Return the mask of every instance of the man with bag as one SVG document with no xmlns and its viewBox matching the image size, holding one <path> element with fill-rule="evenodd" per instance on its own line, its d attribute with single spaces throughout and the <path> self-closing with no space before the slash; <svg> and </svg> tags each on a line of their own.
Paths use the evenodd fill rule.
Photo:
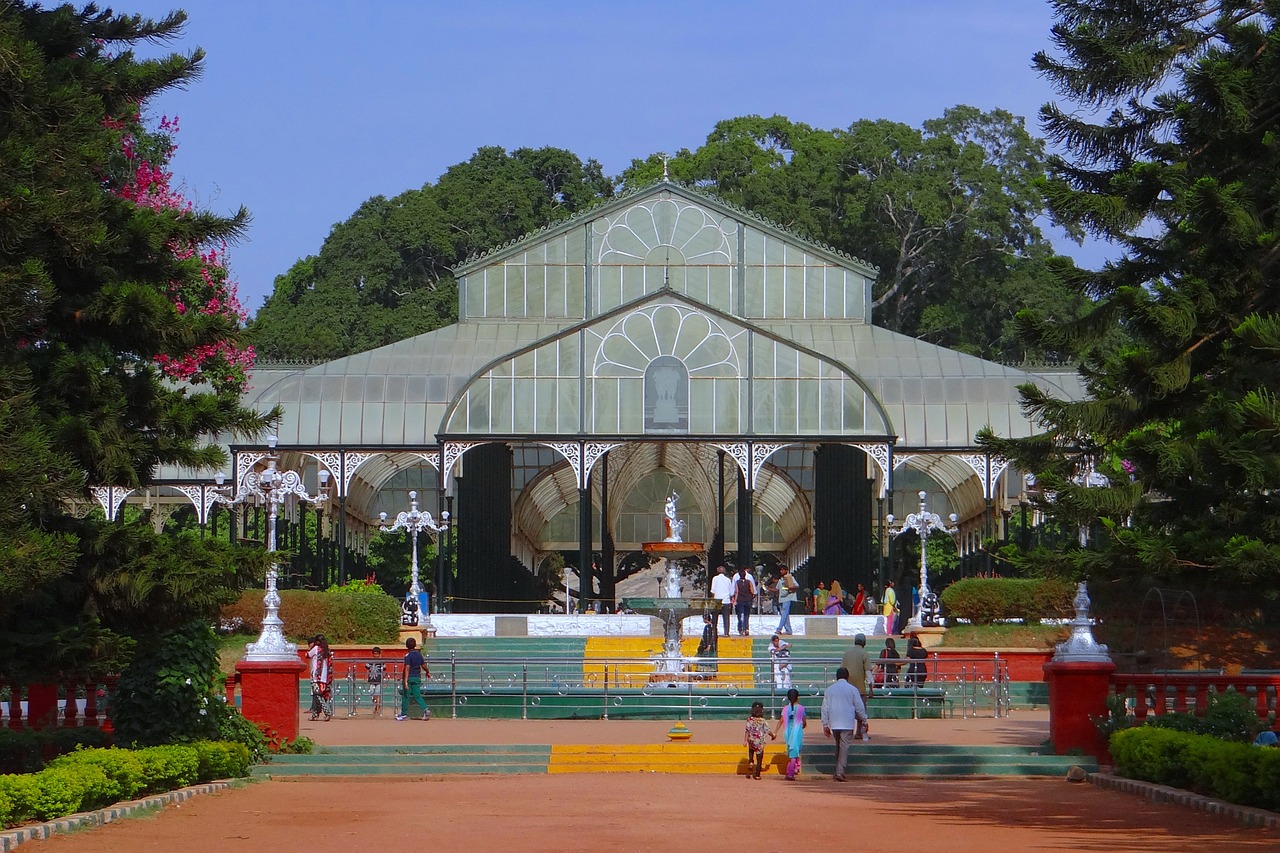
<svg viewBox="0 0 1280 853">
<path fill-rule="evenodd" d="M 733 604 L 737 619 L 737 628 L 739 636 L 749 636 L 749 620 L 757 590 L 754 578 L 750 574 L 746 565 L 742 565 L 734 582 Z"/>
</svg>

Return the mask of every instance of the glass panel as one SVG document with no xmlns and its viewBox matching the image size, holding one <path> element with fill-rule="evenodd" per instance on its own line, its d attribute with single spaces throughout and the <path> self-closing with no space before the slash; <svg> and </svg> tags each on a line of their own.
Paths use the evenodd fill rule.
<svg viewBox="0 0 1280 853">
<path fill-rule="evenodd" d="M 535 431 L 534 403 L 535 387 L 533 382 L 526 380 L 522 381 L 516 380 L 513 386 L 514 396 L 513 425 L 513 432 L 522 433 L 531 433 Z"/>
<path fill-rule="evenodd" d="M 537 318 L 547 316 L 546 297 L 546 287 L 544 271 L 544 267 L 540 265 L 530 265 L 525 270 L 525 299 L 527 316 Z"/>
<path fill-rule="evenodd" d="M 513 381 L 509 379 L 496 380 L 492 381 L 491 401 L 493 430 L 499 432 L 515 432 L 512 403 L 513 393 Z"/>
<path fill-rule="evenodd" d="M 804 316 L 811 319 L 815 319 L 829 316 L 826 306 L 826 291 L 823 279 L 823 268 L 819 266 L 811 266 L 815 259 L 805 256 L 806 265 L 804 269 L 804 283 L 805 295 Z"/>
<path fill-rule="evenodd" d="M 620 432 L 643 432 L 643 380 L 639 378 L 623 378 L 618 380 L 619 400 L 619 418 Z"/>
<path fill-rule="evenodd" d="M 579 387 L 577 378 L 558 380 L 558 395 L 557 406 L 559 415 L 558 422 L 558 430 L 563 433 L 575 433 L 579 431 L 578 407 Z"/>
<path fill-rule="evenodd" d="M 864 412 L 866 399 L 863 391 L 855 383 L 847 381 L 843 383 L 843 429 L 847 432 L 861 432 L 866 429 Z"/>
<path fill-rule="evenodd" d="M 616 380 L 606 379 L 598 379 L 589 384 L 594 414 L 593 431 L 599 433 L 614 433 L 620 431 L 618 421 L 618 389 Z"/>
<path fill-rule="evenodd" d="M 525 302 L 525 267 L 513 264 L 505 264 L 504 268 L 505 274 L 505 299 L 502 316 L 507 317 L 522 317 L 527 316 L 527 310 Z"/>
<path fill-rule="evenodd" d="M 540 378 L 534 380 L 536 397 L 535 425 L 534 432 L 555 432 L 558 428 L 557 395 L 556 380 Z"/>
<path fill-rule="evenodd" d="M 580 318 L 585 316 L 585 269 L 580 266 L 566 268 L 566 317 Z"/>
<path fill-rule="evenodd" d="M 797 399 L 796 412 L 797 432 L 808 433 L 816 432 L 819 427 L 819 380 L 813 379 L 805 379 L 796 382 Z"/>
</svg>

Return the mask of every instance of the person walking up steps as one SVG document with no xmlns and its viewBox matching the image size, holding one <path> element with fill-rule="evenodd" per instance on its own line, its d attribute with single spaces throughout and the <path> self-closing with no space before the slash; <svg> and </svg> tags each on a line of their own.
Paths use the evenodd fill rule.
<svg viewBox="0 0 1280 853">
<path fill-rule="evenodd" d="M 720 603 L 720 610 L 723 621 L 723 636 L 730 637 L 730 616 L 733 611 L 733 601 L 734 583 L 732 579 L 726 572 L 725 565 L 719 565 L 716 570 L 716 574 L 711 583 L 710 591 L 711 597 L 718 599 Z"/>
<path fill-rule="evenodd" d="M 846 782 L 845 774 L 847 763 L 849 746 L 853 739 L 853 734 L 858 725 L 866 722 L 866 712 L 860 692 L 848 679 L 849 671 L 841 666 L 836 673 L 836 681 L 825 689 L 821 714 L 824 735 L 834 738 L 836 747 L 836 761 L 833 781 Z"/>
<path fill-rule="evenodd" d="M 799 691 L 793 687 L 786 693 L 786 700 L 780 716 L 772 734 L 775 740 L 780 729 L 784 734 L 784 739 L 787 749 L 788 761 L 786 769 L 786 779 L 791 782 L 801 773 L 801 751 L 803 743 L 803 731 L 807 723 L 805 707 L 799 703 Z"/>
<path fill-rule="evenodd" d="M 748 778 L 760 779 L 762 770 L 764 737 L 776 738 L 776 734 L 770 732 L 764 716 L 764 708 L 763 703 L 757 701 L 752 704 L 744 733 L 744 742 L 748 749 Z"/>
<path fill-rule="evenodd" d="M 737 619 L 737 627 L 739 636 L 750 636 L 749 624 L 751 612 L 757 592 L 757 588 L 753 577 L 749 574 L 747 566 L 741 566 L 734 582 L 733 604 Z"/>
<path fill-rule="evenodd" d="M 400 712 L 395 719 L 401 721 L 407 719 L 410 695 L 422 710 L 422 720 L 429 720 L 431 715 L 421 691 L 422 679 L 430 677 L 430 672 L 423 656 L 416 648 L 417 643 L 415 638 L 410 637 L 404 642 L 408 651 L 404 659 L 404 667 L 401 678 L 402 691 L 401 695 Z"/>
</svg>

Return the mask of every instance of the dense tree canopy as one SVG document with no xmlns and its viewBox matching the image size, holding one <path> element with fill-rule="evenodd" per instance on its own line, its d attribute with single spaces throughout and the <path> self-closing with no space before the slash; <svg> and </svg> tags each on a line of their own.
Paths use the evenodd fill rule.
<svg viewBox="0 0 1280 853">
<path fill-rule="evenodd" d="M 132 48 L 174 36 L 184 19 L 179 13 L 156 23 L 87 7 L 45 10 L 34 4 L 0 3 L 0 242 L 0 639 L 0 676 L 82 672 L 119 663 L 131 640 L 206 614 L 254 567 L 246 556 L 191 540 L 158 540 L 146 525 L 107 525 L 99 515 L 73 516 L 66 501 L 86 497 L 85 484 L 140 485 L 162 464 L 217 466 L 225 456 L 208 438 L 222 431 L 257 433 L 266 421 L 238 404 L 251 354 L 238 347 L 239 307 L 221 264 L 222 242 L 236 235 L 245 221 L 243 213 L 228 219 L 193 209 L 169 189 L 165 166 L 175 125 L 167 120 L 148 128 L 140 111 L 149 96 L 195 77 L 202 55 L 138 59 Z"/>
<path fill-rule="evenodd" d="M 273 293 L 255 319 L 250 333 L 258 350 L 267 357 L 330 359 L 386 344 L 457 321 L 457 288 L 449 270 L 467 257 L 569 215 L 611 194 L 613 187 L 594 160 L 583 163 L 573 153 L 553 148 L 517 150 L 509 154 L 500 148 L 482 148 L 468 161 L 451 167 L 438 181 L 388 200 L 380 196 L 368 200 L 347 220 L 335 226 L 317 255 L 301 259 L 284 275 L 277 278 Z"/>
<path fill-rule="evenodd" d="M 1048 272 L 1057 259 L 1036 224 L 1043 208 L 1038 184 L 1045 176 L 1044 147 L 1008 112 L 956 107 L 918 129 L 889 121 L 860 121 L 845 130 L 818 130 L 782 117 L 749 116 L 719 122 L 698 151 L 679 151 L 667 166 L 673 179 L 691 183 L 797 231 L 880 266 L 875 293 L 876 323 L 961 350 L 1012 362 L 1058 354 L 1025 346 L 1016 333 L 1014 318 L 1019 309 L 1034 306 L 1048 317 L 1078 317 L 1087 300 Z M 376 196 L 334 228 L 317 255 L 301 260 L 276 281 L 275 291 L 252 324 L 253 339 L 264 355 L 278 357 L 332 358 L 398 340 L 455 321 L 457 293 L 448 270 L 462 260 L 611 196 L 616 189 L 646 184 L 663 176 L 663 158 L 656 154 L 635 162 L 612 182 L 596 164 L 559 149 L 521 149 L 510 154 L 486 147 L 467 162 L 451 167 L 437 182 L 388 200 Z"/>
<path fill-rule="evenodd" d="M 1280 381 L 1277 262 L 1280 257 L 1280 158 L 1274 133 L 1280 111 L 1280 31 L 1274 4 L 1236 0 L 1056 0 L 1057 23 L 1052 31 L 1057 53 L 1037 55 L 1036 64 L 1071 104 L 1044 107 L 1045 127 L 1069 154 L 1054 160 L 1050 198 L 1055 216 L 1122 245 L 1124 256 L 1095 274 L 1073 276 L 1069 282 L 1098 302 L 1091 314 L 1074 323 L 1027 322 L 1028 331 L 1049 346 L 1069 347 L 1080 355 L 1093 400 L 1067 404 L 1026 389 L 1027 407 L 1044 420 L 1048 432 L 1030 442 L 988 442 L 1039 473 L 1047 510 L 1075 524 L 1102 523 L 1091 549 L 1041 557 L 1064 569 L 1090 576 L 1234 594 L 1237 601 L 1276 603 L 1280 570 L 1280 411 L 1274 391 Z M 1111 480 L 1109 488 L 1085 488 L 1084 475 L 1095 466 Z M 1118 327 L 1128 338 L 1119 349 L 1097 344 Z"/>
</svg>

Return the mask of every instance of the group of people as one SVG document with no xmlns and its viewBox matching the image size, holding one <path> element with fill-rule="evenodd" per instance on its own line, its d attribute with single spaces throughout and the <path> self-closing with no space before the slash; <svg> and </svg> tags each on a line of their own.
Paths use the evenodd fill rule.
<svg viewBox="0 0 1280 853">
<path fill-rule="evenodd" d="M 311 697 L 310 720 L 314 721 L 323 717 L 324 721 L 331 721 L 333 713 L 333 655 L 326 638 L 322 634 L 309 638 L 307 656 L 310 668 Z M 411 637 L 405 640 L 406 651 L 400 678 L 400 707 L 395 719 L 399 721 L 407 720 L 411 698 L 421 710 L 421 720 L 430 720 L 431 714 L 422 692 L 422 684 L 431 676 L 426 659 L 418 649 L 416 639 Z M 382 688 L 386 672 L 380 647 L 374 646 L 371 651 L 372 660 L 363 663 L 374 717 L 382 715 Z"/>
<path fill-rule="evenodd" d="M 924 683 L 927 677 L 926 667 L 927 653 L 918 637 L 910 637 L 905 664 L 896 663 L 903 659 L 893 638 L 887 638 L 877 659 L 869 658 L 865 634 L 856 634 L 853 645 L 844 653 L 834 682 L 825 690 L 821 716 L 824 735 L 835 739 L 837 750 L 834 780 L 844 782 L 850 743 L 854 740 L 871 740 L 864 696 L 869 698 L 877 686 L 894 687 Z M 776 687 L 788 691 L 778 720 L 771 731 L 766 724 L 762 702 L 753 703 L 744 735 L 744 742 L 748 749 L 748 778 L 760 779 L 765 738 L 776 739 L 781 732 L 787 747 L 786 779 L 793 780 L 800 771 L 806 709 L 799 702 L 799 692 L 791 686 L 792 667 L 789 644 L 776 633 L 771 639 L 770 650 Z M 905 665 L 906 675 L 900 680 L 900 671 Z"/>
<path fill-rule="evenodd" d="M 724 635 L 730 635 L 730 615 L 736 616 L 736 633 L 740 636 L 750 636 L 750 619 L 758 598 L 762 593 L 755 577 L 747 566 L 741 566 L 734 574 L 728 574 L 725 565 L 719 565 L 710 585 L 710 596 L 719 601 Z M 777 597 L 779 621 L 775 631 L 781 634 L 792 634 L 790 615 L 792 607 L 799 599 L 800 587 L 793 574 L 785 566 L 780 568 L 778 577 L 772 580 L 765 591 Z"/>
<path fill-rule="evenodd" d="M 790 781 L 798 776 L 802 768 L 803 733 L 807 723 L 805 706 L 800 703 L 798 690 L 792 687 L 787 693 L 779 718 L 771 731 L 765 719 L 763 702 L 754 702 L 751 708 L 744 733 L 744 742 L 748 751 L 748 778 L 760 779 L 763 766 L 765 739 L 777 739 L 781 732 L 786 747 L 787 761 L 784 777 Z M 842 666 L 836 671 L 836 679 L 824 692 L 821 717 L 824 736 L 833 738 L 837 748 L 834 781 L 845 781 L 849 747 L 856 737 L 867 738 L 867 713 L 861 691 L 851 682 L 849 670 Z"/>
</svg>

